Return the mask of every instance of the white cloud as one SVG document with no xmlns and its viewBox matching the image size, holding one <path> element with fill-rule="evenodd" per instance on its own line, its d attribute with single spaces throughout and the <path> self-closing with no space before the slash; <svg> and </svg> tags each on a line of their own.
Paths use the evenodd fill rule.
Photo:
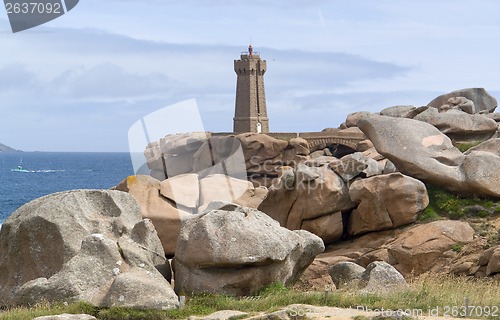
<svg viewBox="0 0 500 320">
<path fill-rule="evenodd" d="M 105 101 L 109 100 L 124 101 L 131 99 L 141 99 L 164 95 L 168 93 L 173 84 L 179 86 L 163 74 L 157 73 L 153 73 L 142 75 L 126 71 L 122 68 L 110 62 L 106 62 L 92 67 L 88 69 L 84 68 L 75 68 L 67 71 L 53 81 L 48 89 L 54 88 L 71 98 L 84 100 Z"/>
</svg>

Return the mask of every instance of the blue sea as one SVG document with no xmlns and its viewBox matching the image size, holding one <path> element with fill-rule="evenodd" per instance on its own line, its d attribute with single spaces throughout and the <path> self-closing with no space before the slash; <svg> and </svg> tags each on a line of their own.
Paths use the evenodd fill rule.
<svg viewBox="0 0 500 320">
<path fill-rule="evenodd" d="M 129 153 L 70 153 L 48 152 L 0 152 L 0 224 L 20 206 L 32 200 L 45 195 L 61 191 L 77 189 L 107 189 L 116 185 L 126 177 L 134 173 Z M 23 167 L 30 171 L 25 173 L 11 171 L 11 169 L 16 168 L 22 159 Z"/>
</svg>

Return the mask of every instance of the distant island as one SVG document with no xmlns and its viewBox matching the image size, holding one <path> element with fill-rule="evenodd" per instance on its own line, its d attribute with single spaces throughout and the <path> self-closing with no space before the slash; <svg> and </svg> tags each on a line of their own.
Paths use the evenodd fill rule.
<svg viewBox="0 0 500 320">
<path fill-rule="evenodd" d="M 10 147 L 1 143 L 0 144 L 0 152 L 18 152 L 21 150 L 17 150 Z"/>
</svg>

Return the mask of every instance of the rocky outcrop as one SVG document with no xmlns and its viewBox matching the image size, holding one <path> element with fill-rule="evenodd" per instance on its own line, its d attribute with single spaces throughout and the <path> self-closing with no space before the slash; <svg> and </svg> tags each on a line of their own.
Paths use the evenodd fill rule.
<svg viewBox="0 0 500 320">
<path fill-rule="evenodd" d="M 413 118 L 417 120 L 426 122 L 432 125 L 448 136 L 452 141 L 457 142 L 484 141 L 492 137 L 498 128 L 497 123 L 492 119 L 484 115 L 478 114 L 469 114 L 460 110 L 450 110 L 446 112 L 438 112 L 438 110 L 434 108 L 430 108 Z"/>
<path fill-rule="evenodd" d="M 188 173 L 197 173 L 201 178 L 215 174 L 223 174 L 239 179 L 246 179 L 247 175 L 254 177 L 256 182 L 261 177 L 272 177 L 278 175 L 279 167 L 289 162 L 298 162 L 308 159 L 310 151 L 308 142 L 301 138 L 293 138 L 288 141 L 274 138 L 265 134 L 247 133 L 219 136 L 208 133 L 192 132 L 194 133 L 167 135 L 158 142 L 149 144 L 144 153 L 152 176 L 161 181 L 167 178 Z M 271 184 L 266 182 L 266 186 Z"/>
<path fill-rule="evenodd" d="M 177 307 L 177 298 L 166 279 L 169 270 L 160 241 L 151 222 L 141 219 L 141 211 L 133 197 L 123 192 L 98 190 L 76 190 L 49 195 L 33 201 L 16 210 L 5 222 L 0 232 L 0 252 L 4 253 L 4 259 L 0 261 L 0 271 L 2 275 L 0 279 L 0 302 L 2 306 L 33 304 L 43 301 L 56 302 L 85 301 L 97 306 L 107 307 L 116 306 L 163 309 Z"/>
<path fill-rule="evenodd" d="M 181 231 L 177 246 L 174 264 L 175 276 L 175 290 L 179 293 L 215 293 L 235 295 L 251 295 L 261 288 L 276 281 L 286 284 L 290 284 L 296 281 L 304 270 L 313 260 L 315 256 L 324 250 L 324 245 L 320 238 L 304 230 L 292 231 L 280 227 L 278 223 L 265 214 L 254 209 L 242 207 L 232 204 L 222 205 L 218 203 L 219 210 L 212 210 L 182 222 Z"/>
<path fill-rule="evenodd" d="M 398 237 L 396 241 L 387 246 L 388 253 L 395 260 L 391 262 L 399 270 L 407 274 L 411 273 L 420 274 L 430 270 L 443 258 L 443 253 L 451 249 L 454 244 L 466 244 L 473 240 L 474 231 L 467 222 L 456 221 L 437 221 L 424 225 L 416 226 Z"/>
<path fill-rule="evenodd" d="M 376 175 L 381 174 L 383 168 L 380 168 L 379 164 L 375 160 L 368 157 L 363 153 L 357 152 L 352 154 L 344 156 L 338 161 L 332 162 L 329 164 L 330 168 L 340 176 L 346 183 L 350 183 L 350 181 L 359 176 L 366 177 L 370 177 Z M 366 152 L 372 149 L 366 149 L 365 152 Z"/>
<path fill-rule="evenodd" d="M 451 140 L 432 125 L 422 122 L 410 119 L 393 118 L 384 116 L 371 115 L 365 117 L 358 122 L 360 128 L 373 143 L 378 152 L 388 158 L 400 172 L 428 183 L 442 186 L 452 191 L 468 195 L 476 195 L 492 197 L 500 197 L 500 173 L 498 169 L 499 157 L 491 154 L 477 152 L 465 155 L 452 145 Z"/>
<path fill-rule="evenodd" d="M 181 221 L 191 216 L 193 212 L 190 207 L 179 205 L 178 207 L 174 201 L 163 196 L 160 192 L 161 186 L 159 181 L 149 176 L 141 175 L 128 177 L 115 187 L 116 190 L 127 192 L 131 194 L 137 202 L 141 208 L 142 218 L 150 219 L 155 227 L 162 244 L 165 254 L 169 256 L 173 256 L 175 252 L 175 248 L 180 228 Z M 176 191 L 181 200 L 185 200 L 183 191 L 190 186 L 184 185 L 180 191 Z M 191 199 L 197 197 L 198 190 L 195 194 L 190 194 Z M 170 190 L 164 186 L 164 193 L 169 194 L 165 189 Z M 198 189 L 198 181 L 196 180 L 195 188 Z M 183 180 L 182 178 L 175 181 Z"/>
<path fill-rule="evenodd" d="M 254 187 L 249 181 L 237 179 L 229 176 L 218 174 L 210 175 L 199 180 L 199 175 L 191 173 L 178 175 L 160 182 L 152 177 L 143 175 L 129 176 L 114 188 L 117 190 L 127 192 L 131 194 L 141 207 L 142 217 L 151 220 L 157 231 L 166 255 L 174 256 L 180 229 L 181 222 L 199 212 L 203 211 L 210 202 L 217 200 L 234 202 L 248 207 L 257 208 L 266 197 L 268 190 L 264 187 Z"/>
<path fill-rule="evenodd" d="M 358 235 L 369 232 L 393 228 L 408 224 L 415 222 L 422 211 L 428 206 L 429 202 L 426 188 L 424 184 L 418 180 L 398 173 L 377 176 L 369 178 L 357 180 L 352 183 L 349 189 L 350 198 L 355 202 L 359 203 L 358 207 L 352 212 L 349 218 L 349 229 L 348 231 L 350 235 Z"/>
<path fill-rule="evenodd" d="M 483 88 L 470 88 L 454 91 L 440 96 L 432 100 L 427 106 L 440 109 L 443 105 L 445 109 L 456 107 L 471 114 L 484 113 L 492 113 L 497 106 L 497 100 L 493 97 Z"/>
<path fill-rule="evenodd" d="M 482 262 L 483 268 L 481 269 L 477 262 L 482 249 L 482 244 L 474 239 L 474 231 L 467 222 L 442 220 L 419 225 L 409 225 L 409 227 L 369 233 L 350 240 L 335 243 L 328 246 L 326 251 L 318 255 L 312 265 L 304 274 L 314 279 L 322 279 L 329 274 L 331 267 L 343 262 L 352 262 L 366 268 L 371 263 L 377 261 L 384 261 L 396 268 L 405 277 L 413 277 L 429 271 L 473 275 L 478 271 L 483 272 L 489 261 L 489 257 Z M 321 286 L 316 286 L 314 282 L 301 277 L 301 283 L 310 285 L 305 287 L 309 290 L 316 289 L 324 290 Z M 464 262 L 460 255 L 452 248 L 463 248 L 463 252 L 471 254 L 471 258 Z M 458 270 L 463 264 L 468 270 L 464 273 Z M 309 269 L 315 271 L 310 273 Z"/>
<path fill-rule="evenodd" d="M 156 142 L 149 144 L 144 153 L 147 160 L 148 167 L 151 171 L 151 176 L 161 181 L 167 178 L 188 173 L 196 173 L 203 177 L 210 174 L 225 174 L 229 171 L 234 175 L 239 176 L 245 174 L 245 163 L 243 157 L 240 141 L 233 136 L 212 137 L 210 133 L 200 132 L 190 132 L 192 133 L 174 134 L 168 135 Z"/>
<path fill-rule="evenodd" d="M 323 166 L 318 168 L 311 168 L 319 177 L 312 179 L 310 174 L 309 178 L 305 179 L 301 171 L 295 172 L 290 168 L 287 174 L 282 176 L 280 181 L 269 189 L 269 194 L 259 207 L 259 209 L 278 221 L 282 226 L 293 230 L 300 229 L 303 224 L 311 226 L 311 222 L 306 221 L 334 214 L 344 210 L 352 209 L 355 205 L 349 197 L 347 184 L 334 172 L 328 166 Z M 339 233 L 335 227 L 330 230 L 330 234 L 322 233 L 322 239 L 337 239 Z M 332 219 L 338 221 L 339 215 Z"/>
</svg>

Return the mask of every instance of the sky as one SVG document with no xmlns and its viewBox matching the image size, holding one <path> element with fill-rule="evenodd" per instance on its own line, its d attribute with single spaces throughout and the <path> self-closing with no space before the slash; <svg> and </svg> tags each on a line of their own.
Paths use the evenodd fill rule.
<svg viewBox="0 0 500 320">
<path fill-rule="evenodd" d="M 401 0 L 265 0 L 242 1 L 232 0 L 81 0 L 75 8 L 61 17 L 41 26 L 18 33 L 12 33 L 5 10 L 0 11 L 0 143 L 26 151 L 88 151 L 111 152 L 128 150 L 128 130 L 133 124 L 149 114 L 173 104 L 195 98 L 206 131 L 232 131 L 236 82 L 233 63 L 250 42 L 267 62 L 265 78 L 267 105 L 271 131 L 319 131 L 328 127 L 338 127 L 350 112 L 363 111 L 377 112 L 393 105 L 425 105 L 438 95 L 467 87 L 484 87 L 495 97 L 500 98 L 500 66 L 498 59 L 500 48 L 500 1 L 430 0 L 411 1 Z M 165 121 L 165 131 L 169 126 L 173 119 Z"/>
</svg>

